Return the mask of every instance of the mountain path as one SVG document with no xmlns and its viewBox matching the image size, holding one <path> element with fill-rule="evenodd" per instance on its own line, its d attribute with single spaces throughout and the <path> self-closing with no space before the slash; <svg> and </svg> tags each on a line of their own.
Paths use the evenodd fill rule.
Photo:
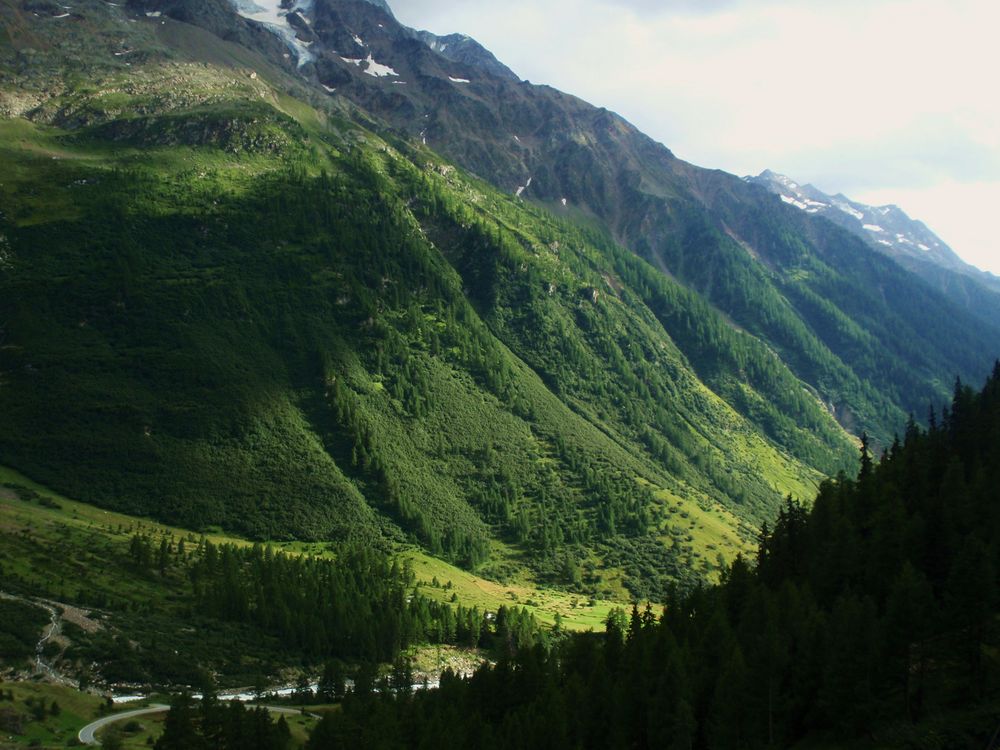
<svg viewBox="0 0 1000 750">
<path fill-rule="evenodd" d="M 152 704 L 148 707 L 105 716 L 85 726 L 78 732 L 78 739 L 81 744 L 95 746 L 101 744 L 95 735 L 98 731 L 113 723 L 142 716 L 163 713 L 168 711 L 170 707 L 164 704 Z M 300 715 L 302 711 L 296 708 L 275 706 L 262 706 L 272 713 L 288 715 Z M 317 714 L 309 713 L 311 717 L 318 718 Z"/>
</svg>

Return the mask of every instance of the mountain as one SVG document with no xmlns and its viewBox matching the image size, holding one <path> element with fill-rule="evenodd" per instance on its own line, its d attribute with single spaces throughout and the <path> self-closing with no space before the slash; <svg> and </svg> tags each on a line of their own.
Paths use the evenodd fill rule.
<svg viewBox="0 0 1000 750">
<path fill-rule="evenodd" d="M 14 14 L 53 49 L 44 59 L 15 42 L 3 99 L 16 107 L 22 92 L 37 92 L 28 116 L 2 122 L 4 273 L 0 457 L 4 462 L 93 503 L 205 530 L 219 525 L 261 539 L 417 541 L 436 554 L 506 579 L 523 571 L 594 593 L 661 595 L 670 581 L 695 580 L 737 553 L 784 494 L 805 495 L 820 477 L 845 465 L 849 439 L 765 345 L 735 330 L 702 300 L 615 245 L 601 232 L 569 224 L 461 172 L 418 144 L 373 132 L 352 111 L 308 90 L 280 45 L 274 60 L 192 25 L 100 4 L 80 7 L 81 20 Z M 87 71 L 80 84 L 63 88 L 64 66 Z"/>
<path fill-rule="evenodd" d="M 328 750 L 355 738 L 372 747 L 510 748 L 700 748 L 706 750 L 785 747 L 946 748 L 989 747 L 996 735 L 995 701 L 1000 687 L 1000 671 L 989 655 L 1000 641 L 996 620 L 1000 473 L 995 458 L 1000 447 L 1000 369 L 980 394 L 958 387 L 944 423 L 924 432 L 913 426 L 878 467 L 865 452 L 858 477 L 824 484 L 811 511 L 789 501 L 772 531 L 763 535 L 754 566 L 741 559 L 730 568 L 720 585 L 674 598 L 661 614 L 648 607 L 609 617 L 606 633 L 576 635 L 547 653 L 539 649 L 519 651 L 464 680 L 449 674 L 438 690 L 411 694 L 358 692 L 344 701 L 343 710 L 328 713 L 309 740 L 309 750 Z"/>
<path fill-rule="evenodd" d="M 518 77 L 508 68 L 496 59 L 494 55 L 472 38 L 463 34 L 452 34 L 444 36 L 439 36 L 426 31 L 416 31 L 415 38 L 426 44 L 429 48 L 450 60 L 466 67 L 482 70 L 498 78 L 515 81 L 519 81 Z M 449 80 L 454 83 L 463 83 L 468 79 L 455 79 L 451 76 Z"/>
<path fill-rule="evenodd" d="M 823 217 L 861 237 L 872 247 L 894 259 L 903 266 L 920 276 L 971 312 L 993 322 L 1000 320 L 1000 303 L 995 295 L 1000 294 L 1000 278 L 967 264 L 946 244 L 921 222 L 910 218 L 903 210 L 893 205 L 874 207 L 853 201 L 842 194 L 830 196 L 811 185 L 802 185 L 786 176 L 766 170 L 757 176 L 744 178 L 748 183 L 758 185 L 781 197 L 782 201 L 809 214 Z"/>
<path fill-rule="evenodd" d="M 866 254 L 864 246 L 843 232 L 783 207 L 732 175 L 688 165 L 616 115 L 558 91 L 494 73 L 481 66 L 460 64 L 419 40 L 387 12 L 365 1 L 317 0 L 302 11 L 310 32 L 308 57 L 298 59 L 300 76 L 317 81 L 326 96 L 353 104 L 403 136 L 426 145 L 498 187 L 568 218 L 599 221 L 615 240 L 704 297 L 737 327 L 768 343 L 850 432 L 868 431 L 887 444 L 909 413 L 925 414 L 927 405 L 946 396 L 953 376 L 982 377 L 998 344 L 998 320 L 972 284 L 949 296 L 949 288 L 932 280 L 925 284 Z M 149 0 L 141 7 L 171 9 L 164 2 Z M 232 18 L 234 29 L 247 22 Z M 942 328 L 942 317 L 955 319 Z"/>
<path fill-rule="evenodd" d="M 687 165 L 618 116 L 557 91 L 471 66 L 462 66 L 414 38 L 415 32 L 399 24 L 389 12 L 362 0 L 319 0 L 301 9 L 300 35 L 308 36 L 308 54 L 299 58 L 287 51 L 284 64 L 341 106 L 348 102 L 405 137 L 419 141 L 499 187 L 578 220 L 598 219 L 614 239 L 705 297 L 734 324 L 767 342 L 815 392 L 850 432 L 868 431 L 886 443 L 909 413 L 925 413 L 928 403 L 946 397 L 952 376 L 978 377 L 989 368 L 987 353 L 997 349 L 997 318 L 982 308 L 978 287 L 949 277 L 947 283 L 929 282 L 952 299 L 943 299 L 895 268 L 868 257 L 859 265 L 861 246 L 826 226 L 775 208 L 768 198 L 732 176 Z M 149 0 L 138 4 L 143 10 L 187 17 L 184 0 Z M 226 38 L 243 38 L 256 24 L 231 13 Z M 960 314 L 951 331 L 941 330 L 940 317 Z M 956 300 L 966 309 L 964 315 L 953 309 Z M 819 298 L 834 306 L 816 305 Z"/>
<path fill-rule="evenodd" d="M 399 24 L 382 3 L 340 0 L 285 5 L 207 0 L 82 0 L 69 11 L 41 0 L 0 0 L 0 172 L 0 462 L 81 500 L 202 530 L 220 527 L 260 539 L 361 540 L 388 547 L 406 541 L 500 581 L 527 575 L 594 595 L 663 597 L 671 583 L 694 584 L 737 556 L 788 496 L 810 497 L 821 480 L 851 466 L 857 436 L 867 429 L 881 445 L 951 391 L 956 374 L 969 381 L 987 371 L 1000 345 L 1000 332 L 838 226 L 809 216 L 734 176 L 688 165 L 617 116 L 558 91 L 519 80 L 477 44 L 422 35 Z"/>
<path fill-rule="evenodd" d="M 811 214 L 822 216 L 848 229 L 878 246 L 881 251 L 894 258 L 926 261 L 947 269 L 971 275 L 984 275 L 979 271 L 963 262 L 960 257 L 921 222 L 912 219 L 898 207 L 893 205 L 874 207 L 858 203 L 841 194 L 831 197 L 811 185 L 800 185 L 788 177 L 766 170 L 756 177 L 744 177 L 747 182 L 763 186 L 781 197 L 782 201 Z"/>
</svg>

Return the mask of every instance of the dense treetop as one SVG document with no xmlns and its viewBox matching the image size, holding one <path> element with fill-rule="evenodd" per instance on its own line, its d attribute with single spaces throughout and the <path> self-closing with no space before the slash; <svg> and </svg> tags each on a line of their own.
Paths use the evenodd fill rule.
<svg viewBox="0 0 1000 750">
<path fill-rule="evenodd" d="M 605 635 L 579 636 L 554 651 L 526 650 L 466 680 L 446 678 L 440 691 L 412 696 L 352 697 L 320 726 L 309 746 L 320 750 L 353 733 L 367 747 L 611 747 L 740 748 L 789 747 L 805 740 L 857 744 L 874 737 L 876 746 L 900 746 L 921 736 L 929 747 L 981 746 L 993 733 L 995 717 L 985 709 L 1000 691 L 1000 669 L 993 655 L 998 643 L 997 594 L 1000 547 L 1000 365 L 979 395 L 958 382 L 951 405 L 922 430 L 913 425 L 876 463 L 864 445 L 858 477 L 824 482 L 811 510 L 788 500 L 773 528 L 762 533 L 756 561 L 736 560 L 720 585 L 674 595 L 659 618 L 649 609 L 610 619 Z"/>
</svg>

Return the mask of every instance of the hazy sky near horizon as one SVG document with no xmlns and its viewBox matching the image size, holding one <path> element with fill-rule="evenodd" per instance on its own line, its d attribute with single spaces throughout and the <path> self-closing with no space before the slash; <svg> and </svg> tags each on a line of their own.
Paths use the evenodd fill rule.
<svg viewBox="0 0 1000 750">
<path fill-rule="evenodd" d="M 619 113 L 685 160 L 745 176 L 770 168 L 831 193 L 841 192 L 868 204 L 894 203 L 924 222 L 968 262 L 1000 274 L 1000 232 L 995 215 L 1000 207 L 1000 101 L 994 81 L 1000 68 L 1000 4 L 993 0 L 841 0 L 835 3 L 806 0 L 508 0 L 388 0 L 401 22 L 441 34 L 460 32 L 475 37 L 525 80 L 553 86 Z"/>
</svg>

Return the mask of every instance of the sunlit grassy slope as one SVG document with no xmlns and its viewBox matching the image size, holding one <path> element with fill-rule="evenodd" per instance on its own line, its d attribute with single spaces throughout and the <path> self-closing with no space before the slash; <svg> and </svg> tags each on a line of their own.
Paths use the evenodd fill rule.
<svg viewBox="0 0 1000 750">
<path fill-rule="evenodd" d="M 85 64 L 83 27 L 43 27 L 72 59 L 72 76 L 34 67 L 11 79 L 40 102 L 31 116 L 0 119 L 0 326 L 0 460 L 62 493 L 110 509 L 201 531 L 217 528 L 258 540 L 320 542 L 349 539 L 412 545 L 488 580 L 542 582 L 598 599 L 660 597 L 671 582 L 694 583 L 744 547 L 786 494 L 808 498 L 821 478 L 844 465 L 853 449 L 845 433 L 766 346 L 729 325 L 713 308 L 589 227 L 554 217 L 459 171 L 420 145 L 377 134 L 336 97 L 321 98 L 251 51 L 174 21 L 128 23 L 112 8 L 83 3 L 103 45 L 120 35 L 144 54 L 125 61 L 106 50 Z"/>
<path fill-rule="evenodd" d="M 90 500 L 198 526 L 223 525 L 262 537 L 346 535 L 379 526 L 378 513 L 386 513 L 435 553 L 469 561 L 470 544 L 493 528 L 500 538 L 549 553 L 561 540 L 535 534 L 546 497 L 554 495 L 552 522 L 570 531 L 577 561 L 601 567 L 603 552 L 592 544 L 617 528 L 598 529 L 601 499 L 617 496 L 634 535 L 670 519 L 652 496 L 643 501 L 640 487 L 671 491 L 693 510 L 725 503 L 734 472 L 745 477 L 747 505 L 726 533 L 766 516 L 768 507 L 785 492 L 800 494 L 819 477 L 761 436 L 686 370 L 683 358 L 650 315 L 635 314 L 632 300 L 611 299 L 586 330 L 576 328 L 577 291 L 590 280 L 572 267 L 540 258 L 540 273 L 552 273 L 564 291 L 562 300 L 544 300 L 574 357 L 589 359 L 592 378 L 561 384 L 572 363 L 546 361 L 551 353 L 529 326 L 502 319 L 506 305 L 493 308 L 483 323 L 460 299 L 441 303 L 426 293 L 394 309 L 372 307 L 382 321 L 372 334 L 356 335 L 358 310 L 316 309 L 317 294 L 361 295 L 342 269 L 307 260 L 313 289 L 298 301 L 249 281 L 255 264 L 271 279 L 306 259 L 303 246 L 280 255 L 196 258 L 147 253 L 149 239 L 162 233 L 169 248 L 199 215 L 209 226 L 229 221 L 233 205 L 258 203 L 261 182 L 282 180 L 282 162 L 264 156 L 174 145 L 133 150 L 18 121 L 5 122 L 0 158 L 10 176 L 2 187 L 12 208 L 9 236 L 21 237 L 11 280 L 23 300 L 8 312 L 26 345 L 7 348 L 18 390 L 45 389 L 11 407 L 6 452 L 13 463 Z M 690 393 L 649 427 L 639 412 L 623 414 L 603 397 L 641 399 L 648 378 L 660 389 Z M 435 201 L 471 189 L 451 176 L 422 176 L 397 155 L 376 152 L 363 166 L 367 180 L 403 166 L 405 180 L 432 179 Z M 124 242 L 83 230 L 110 202 L 145 217 L 143 233 Z M 652 371 L 644 352 L 619 349 L 613 330 L 624 323 L 637 337 L 660 338 L 665 368 Z M 404 222 L 399 231 L 456 221 L 448 208 Z M 493 514 L 475 506 L 481 489 L 505 493 L 519 484 L 515 497 L 479 499 L 499 504 Z M 58 279 L 59 301 L 38 319 L 29 306 L 56 293 L 52 274 Z M 631 393 L 618 387 L 615 369 L 641 367 L 629 380 Z M 431 259 L 427 270 L 453 286 L 450 267 Z M 691 555 L 733 547 L 718 535 Z M 303 512 L 288 513 L 268 497 L 306 504 Z M 676 468 L 666 471 L 644 443 L 654 446 Z M 141 202 L 110 186 L 125 178 Z M 248 312 L 257 330 L 231 327 Z M 183 373 L 200 369 L 210 392 Z M 279 322 L 270 314 L 275 303 L 289 310 Z M 706 418 L 723 428 L 714 433 L 696 423 Z M 24 368 L 40 369 L 42 378 L 22 378 Z M 601 363 L 610 344 L 617 364 Z M 519 208 L 501 203 L 500 208 L 515 219 Z M 23 252 L 28 245 L 46 249 L 41 255 Z M 300 466 L 297 479 L 282 472 Z M 336 165 L 336 150 L 322 151 Z M 79 287 L 67 299 L 66 284 Z"/>
<path fill-rule="evenodd" d="M 79 586 L 87 588 L 86 600 L 102 599 L 136 606 L 170 593 L 170 587 L 146 576 L 133 574 L 123 563 L 131 537 L 140 531 L 156 538 L 205 539 L 217 545 L 230 544 L 249 546 L 256 542 L 217 532 L 200 533 L 106 510 L 66 498 L 8 468 L 0 467 L 0 565 L 9 586 L 15 582 L 18 592 L 47 596 L 69 603 L 77 600 Z M 525 579 L 507 585 L 487 580 L 417 550 L 401 550 L 400 557 L 411 561 L 419 590 L 430 598 L 493 611 L 503 605 L 529 608 L 541 622 L 553 625 L 557 611 L 562 617 L 562 627 L 576 630 L 601 629 L 610 609 L 627 601 L 588 600 L 584 595 L 533 585 Z M 288 553 L 335 558 L 335 553 L 325 543 L 277 542 L 273 546 Z M 20 499 L 19 492 L 8 485 L 36 491 L 45 501 Z"/>
<path fill-rule="evenodd" d="M 75 740 L 79 729 L 99 716 L 99 711 L 104 702 L 102 698 L 62 686 L 46 684 L 0 682 L 0 692 L 7 696 L 13 695 L 13 701 L 1 701 L 0 707 L 13 711 L 24 718 L 23 731 L 15 736 L 4 731 L 5 742 L 14 742 L 9 747 L 25 747 L 48 748 L 66 747 L 68 743 Z M 54 716 L 52 709 L 53 703 L 59 705 Z"/>
</svg>

